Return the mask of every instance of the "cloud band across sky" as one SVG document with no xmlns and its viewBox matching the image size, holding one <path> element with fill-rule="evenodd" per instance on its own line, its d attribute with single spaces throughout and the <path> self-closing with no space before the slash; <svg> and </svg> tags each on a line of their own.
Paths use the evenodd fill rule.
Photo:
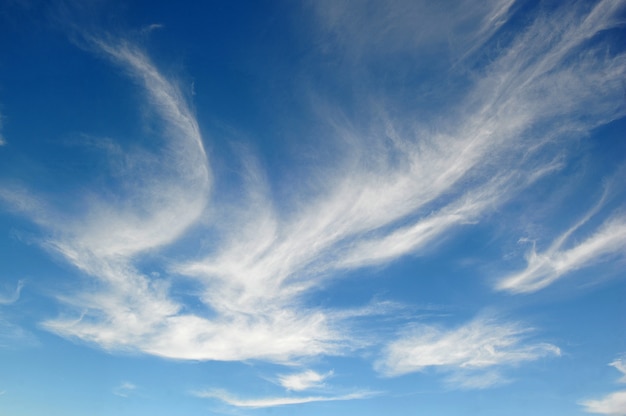
<svg viewBox="0 0 626 416">
<path fill-rule="evenodd" d="M 249 399 L 221 388 L 197 390 L 194 395 L 247 409 L 372 398 L 374 390 L 356 388 L 330 392 L 339 371 L 309 369 L 327 358 L 350 357 L 365 360 L 374 375 L 384 380 L 438 373 L 446 385 L 460 389 L 486 389 L 515 380 L 514 369 L 533 362 L 561 357 L 561 341 L 541 341 L 542 329 L 529 320 L 505 319 L 477 300 L 471 313 L 454 304 L 441 309 L 467 314 L 436 325 L 433 318 L 409 313 L 410 306 L 375 300 L 367 307 L 323 291 L 344 284 L 351 295 L 360 283 L 352 280 L 402 262 L 427 258 L 463 230 L 480 227 L 504 229 L 506 244 L 517 241 L 523 224 L 497 222 L 516 205 L 540 218 L 537 200 L 527 196 L 539 187 L 576 186 L 569 177 L 586 137 L 626 115 L 622 86 L 626 69 L 626 51 L 610 45 L 611 33 L 621 28 L 625 1 L 604 0 L 535 8 L 512 0 L 472 1 L 445 8 L 427 3 L 396 0 L 353 10 L 349 2 L 308 2 L 313 43 L 297 70 L 312 85 L 327 79 L 326 68 L 334 65 L 338 93 L 321 88 L 299 100 L 310 107 L 314 126 L 306 134 L 321 137 L 312 148 L 297 149 L 316 162 L 279 175 L 251 144 L 232 145 L 232 160 L 216 160 L 225 138 L 202 133 L 199 119 L 178 78 L 163 70 L 133 36 L 83 34 L 79 45 L 132 80 L 142 93 L 135 106 L 147 112 L 153 128 L 138 140 L 94 139 L 109 158 L 103 186 L 76 190 L 74 210 L 16 182 L 0 182 L 0 202 L 40 226 L 39 245 L 56 257 L 61 257 L 82 278 L 80 286 L 55 294 L 60 313 L 43 316 L 39 324 L 52 333 L 112 352 L 128 351 L 178 360 L 248 362 L 284 366 L 269 379 L 285 393 Z M 545 226 L 517 272 L 499 263 L 487 275 L 477 270 L 472 282 L 487 300 L 521 302 L 549 286 L 557 287 L 572 273 L 606 262 L 623 261 L 626 247 L 626 218 L 617 185 L 608 187 L 595 205 L 582 197 L 558 226 Z M 423 90 L 442 101 L 405 97 L 416 80 L 400 71 L 380 74 L 380 61 L 419 72 L 430 56 L 436 62 Z M 622 403 L 623 391 L 582 403 L 588 411 L 607 414 Z M 0 306 L 13 307 L 21 297 L 22 284 L 0 296 Z M 120 397 L 132 396 L 140 383 L 124 382 L 112 391 Z M 425 267 L 409 278 L 422 281 L 437 274 Z M 441 18 L 436 26 L 420 17 L 424 14 Z M 154 29 L 168 26 L 150 25 L 141 34 L 147 37 Z M 236 179 L 219 176 L 231 168 Z M 374 325 L 375 317 L 392 326 Z M 607 170 L 602 178 L 621 176 Z M 452 253 L 448 263 L 461 261 Z M 358 320 L 372 324 L 366 330 Z M 421 18 L 424 28 L 412 23 Z M 620 171 L 618 161 L 609 168 Z"/>
<path fill-rule="evenodd" d="M 327 310 L 305 308 L 301 297 L 319 287 L 334 271 L 388 263 L 406 255 L 419 253 L 454 228 L 477 222 L 537 181 L 563 167 L 558 153 L 551 154 L 554 142 L 564 143 L 564 135 L 584 132 L 621 115 L 619 100 L 608 100 L 626 66 L 624 56 L 590 53 L 574 63 L 569 57 L 601 31 L 614 25 L 615 2 L 602 1 L 589 11 L 558 10 L 549 18 L 562 26 L 559 31 L 548 30 L 547 17 L 539 17 L 482 71 L 482 75 L 462 100 L 448 128 L 431 134 L 414 123 L 378 115 L 365 130 L 335 124 L 336 140 L 350 144 L 350 155 L 336 171 L 342 172 L 316 195 L 295 195 L 298 208 L 285 216 L 267 191 L 271 186 L 253 157 L 243 160 L 249 177 L 247 202 L 254 201 L 252 212 L 246 212 L 225 231 L 218 249 L 201 259 L 174 263 L 173 271 L 200 285 L 199 299 L 216 315 L 212 318 L 183 312 L 183 306 L 168 296 L 169 279 L 149 277 L 132 264 L 143 253 L 171 244 L 200 219 L 209 201 L 211 175 L 197 120 L 175 82 L 164 77 L 137 46 L 124 39 L 88 38 L 93 49 L 121 67 L 144 88 L 148 104 L 163 122 L 161 149 L 154 155 L 137 154 L 127 177 L 131 190 L 121 196 L 127 199 L 117 206 L 95 195 L 80 221 L 61 218 L 38 219 L 43 225 L 54 222 L 61 236 L 44 243 L 101 284 L 101 290 L 62 300 L 80 311 L 76 318 L 47 320 L 44 326 L 57 333 L 89 340 L 108 348 L 130 348 L 174 358 L 232 360 L 255 358 L 286 362 L 299 356 L 339 353 L 350 344 L 341 322 L 332 321 Z M 614 251 L 621 240 L 612 221 L 610 226 L 579 247 L 589 258 L 576 255 L 574 262 L 587 263 L 602 253 Z M 526 273 L 540 273 L 541 267 L 532 263 Z M 499 286 L 511 285 L 522 277 L 511 277 Z M 4 198 L 25 201 L 18 193 Z M 476 29 L 479 33 L 490 33 L 487 26 Z M 548 276 L 532 287 L 545 286 Z"/>
</svg>

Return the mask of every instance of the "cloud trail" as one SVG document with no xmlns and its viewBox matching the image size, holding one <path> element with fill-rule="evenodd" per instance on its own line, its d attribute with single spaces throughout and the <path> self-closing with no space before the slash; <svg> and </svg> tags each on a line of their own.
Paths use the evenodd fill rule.
<svg viewBox="0 0 626 416">
<path fill-rule="evenodd" d="M 87 42 L 99 53 L 122 68 L 144 88 L 148 103 L 162 122 L 163 136 L 156 152 L 128 151 L 120 177 L 123 186 L 109 193 L 113 199 L 90 194 L 84 214 L 70 217 L 24 190 L 0 188 L 0 197 L 54 234 L 44 243 L 96 282 L 88 292 L 59 297 L 71 313 L 44 322 L 45 327 L 61 336 L 76 337 L 110 349 L 131 349 L 163 357 L 200 360 L 263 360 L 288 364 L 304 357 L 344 353 L 362 346 L 341 311 L 307 306 L 308 296 L 345 271 L 389 263 L 406 255 L 419 255 L 463 225 L 479 222 L 536 182 L 563 168 L 571 136 L 580 136 L 625 114 L 619 86 L 626 68 L 626 55 L 606 53 L 604 46 L 591 43 L 599 33 L 617 25 L 616 14 L 624 2 L 601 1 L 588 10 L 581 6 L 560 8 L 549 15 L 540 15 L 501 49 L 491 50 L 489 41 L 506 27 L 512 1 L 469 2 L 478 8 L 465 26 L 462 7 L 451 16 L 451 27 L 434 34 L 440 41 L 457 28 L 473 45 L 462 44 L 450 54 L 459 67 L 482 53 L 491 57 L 485 66 L 463 79 L 467 87 L 453 95 L 456 102 L 439 109 L 437 121 L 420 118 L 420 111 L 397 111 L 385 97 L 363 116 L 319 120 L 332 131 L 328 140 L 345 149 L 330 168 L 309 171 L 314 186 L 294 189 L 284 201 L 273 197 L 274 185 L 253 156 L 243 156 L 245 195 L 227 215 L 213 219 L 220 224 L 209 229 L 199 222 L 207 207 L 213 180 L 196 117 L 175 83 L 161 74 L 143 51 L 126 39 L 90 38 Z M 454 379 L 465 376 L 453 368 L 471 369 L 474 379 L 465 381 L 466 386 L 492 385 L 500 380 L 498 371 L 481 373 L 480 381 L 473 370 L 516 364 L 559 353 L 552 344 L 521 345 L 524 327 L 478 320 L 455 330 L 425 329 L 425 334 L 412 334 L 390 345 L 380 367 L 385 374 L 396 375 L 429 367 L 444 367 Z M 143 255 L 173 245 L 190 229 L 210 235 L 212 247 L 195 258 L 173 256 L 164 261 L 168 277 L 152 277 L 138 266 Z M 553 252 L 568 270 L 592 262 L 624 237 L 612 234 L 615 225 L 625 227 L 619 217 L 574 252 Z M 399 1 L 387 20 L 375 15 L 360 17 L 380 26 L 382 45 L 372 53 L 400 53 L 386 45 L 407 37 L 415 41 L 405 44 L 419 49 L 431 40 L 406 33 L 416 26 L 405 21 L 387 31 L 389 22 L 404 14 Z M 355 63 L 369 60 L 361 42 L 371 24 L 344 25 L 350 14 L 340 3 L 328 32 L 343 28 L 342 47 L 354 52 Z M 475 347 L 465 352 L 454 351 L 420 362 L 410 348 L 425 349 L 450 339 L 470 342 Z M 200 312 L 173 295 L 170 286 L 180 279 L 195 286 L 192 294 L 202 305 Z M 224 401 L 251 408 L 288 401 L 331 400 L 318 397 L 243 400 L 222 395 Z M 302 377 L 284 383 L 293 387 L 315 382 Z M 212 195 L 212 204 L 222 204 L 230 195 Z M 321 105 L 317 114 L 330 114 L 330 105 Z"/>
<path fill-rule="evenodd" d="M 602 197 L 598 201 L 580 220 L 555 239 L 545 251 L 538 253 L 534 243 L 532 248 L 526 255 L 527 266 L 523 271 L 504 277 L 496 286 L 497 290 L 506 291 L 514 293 L 530 293 L 543 289 L 569 273 L 609 259 L 624 256 L 626 243 L 626 217 L 621 213 L 614 214 L 606 219 L 588 236 L 584 239 L 579 239 L 580 243 L 565 249 L 566 244 L 580 228 L 584 226 L 593 218 L 599 214 L 606 202 L 609 194 L 613 193 L 614 186 L 609 182 L 605 187 Z"/>
<path fill-rule="evenodd" d="M 364 1 L 357 8 L 349 1 L 337 1 L 323 0 L 309 2 L 322 29 L 330 34 L 336 45 L 330 45 L 358 60 L 368 60 L 374 57 L 405 51 L 412 53 L 428 52 L 432 48 L 437 48 L 455 56 L 459 54 L 467 54 L 469 50 L 478 48 L 498 30 L 506 21 L 514 0 L 497 0 L 479 1 L 473 0 L 443 5 L 426 1 L 393 0 L 382 4 L 375 1 Z M 419 25 L 414 24 L 419 21 Z"/>
<path fill-rule="evenodd" d="M 291 397 L 274 397 L 254 399 L 243 399 L 235 397 L 221 390 L 214 390 L 210 391 L 198 392 L 194 394 L 199 397 L 217 399 L 235 407 L 246 408 L 264 408 L 318 402 L 341 401 L 372 398 L 377 393 L 369 392 L 359 392 L 342 395 L 332 396 L 313 396 Z"/>
<path fill-rule="evenodd" d="M 323 190 L 311 195 L 296 194 L 293 209 L 279 209 L 267 190 L 270 186 L 254 162 L 248 162 L 250 195 L 242 205 L 251 207 L 251 212 L 242 212 L 240 221 L 235 220 L 215 252 L 200 260 L 181 263 L 175 271 L 199 282 L 206 287 L 201 299 L 221 316 L 255 313 L 272 317 L 279 310 L 301 307 L 299 298 L 320 286 L 337 271 L 387 263 L 408 254 L 418 254 L 458 226 L 479 221 L 519 192 L 564 166 L 560 152 L 553 149 L 556 143 L 567 145 L 566 135 L 581 134 L 624 114 L 617 86 L 626 66 L 624 55 L 611 56 L 591 53 L 574 62 L 569 57 L 597 33 L 611 26 L 616 8 L 608 2 L 600 2 L 590 12 L 559 10 L 552 16 L 541 16 L 483 71 L 475 86 L 451 113 L 459 116 L 444 130 L 428 129 L 412 121 L 392 119 L 381 112 L 371 119 L 366 128 L 354 128 L 355 123 L 334 121 L 335 142 L 347 143 L 349 154 L 331 173 L 318 173 L 326 181 Z M 502 8 L 495 15 L 506 15 Z"/>
<path fill-rule="evenodd" d="M 503 323 L 491 318 L 479 317 L 468 323 L 453 329 L 445 329 L 424 325 L 414 327 L 386 346 L 382 357 L 376 364 L 376 370 L 387 376 L 398 376 L 410 373 L 423 371 L 429 368 L 440 369 L 449 374 L 448 382 L 456 387 L 467 388 L 485 388 L 505 381 L 500 374 L 501 369 L 544 357 L 561 355 L 559 348 L 551 344 L 543 343 L 530 344 L 525 341 L 530 329 L 514 323 Z"/>
<path fill-rule="evenodd" d="M 166 280 L 154 280 L 138 271 L 132 264 L 138 255 L 171 243 L 183 234 L 203 213 L 207 202 L 211 181 L 207 159 L 197 121 L 177 87 L 158 72 L 144 53 L 125 41 L 91 39 L 92 45 L 100 52 L 124 69 L 144 87 L 150 104 L 163 123 L 163 145 L 159 154 L 129 153 L 126 157 L 128 171 L 122 172 L 127 183 L 121 203 L 95 195 L 89 196 L 89 208 L 83 218 L 74 219 L 56 215 L 41 202 L 24 192 L 10 194 L 20 207 L 35 217 L 36 222 L 53 229 L 58 236 L 48 240 L 45 244 L 49 249 L 59 252 L 71 263 L 86 274 L 95 277 L 99 285 L 96 291 L 60 297 L 65 303 L 83 311 L 80 319 L 52 319 L 43 323 L 46 328 L 65 336 L 74 336 L 97 343 L 107 348 L 136 346 L 167 319 L 178 312 L 181 306 L 169 298 Z"/>
<path fill-rule="evenodd" d="M 561 249 L 567 238 L 582 224 L 577 224 L 558 238 L 553 243 L 545 252 L 537 253 L 534 247 L 527 255 L 527 268 L 521 272 L 507 277 L 497 284 L 496 289 L 517 293 L 527 293 L 534 292 L 546 287 L 567 274 L 615 256 L 624 256 L 626 243 L 626 217 L 616 216 L 605 221 L 595 233 L 579 244 L 568 249 Z"/>
</svg>

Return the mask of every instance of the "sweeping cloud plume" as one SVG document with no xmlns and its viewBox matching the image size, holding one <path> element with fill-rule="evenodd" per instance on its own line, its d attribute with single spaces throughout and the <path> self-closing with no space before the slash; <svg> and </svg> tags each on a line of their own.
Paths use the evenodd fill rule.
<svg viewBox="0 0 626 416">
<path fill-rule="evenodd" d="M 436 373 L 450 389 L 487 389 L 516 381 L 515 370 L 539 360 L 557 361 L 569 333 L 545 337 L 539 311 L 528 319 L 515 317 L 538 307 L 534 295 L 549 286 L 567 289 L 568 276 L 579 271 L 580 280 L 591 281 L 582 271 L 622 262 L 626 253 L 626 220 L 622 189 L 624 163 L 619 144 L 594 139 L 626 116 L 623 88 L 626 53 L 614 38 L 623 34 L 625 0 L 538 5 L 512 0 L 472 0 L 443 5 L 425 1 L 354 2 L 322 0 L 299 5 L 289 26 L 298 41 L 271 34 L 285 13 L 251 22 L 269 25 L 231 37 L 213 34 L 201 53 L 189 45 L 189 68 L 165 67 L 163 55 L 148 52 L 148 39 L 186 25 L 167 23 L 146 25 L 133 35 L 71 26 L 81 53 L 95 59 L 99 71 L 115 68 L 141 92 L 127 102 L 139 108 L 137 138 L 77 134 L 107 158 L 90 175 L 71 177 L 79 184 L 71 190 L 37 171 L 21 180 L 0 180 L 0 204 L 36 224 L 38 231 L 23 232 L 16 240 L 33 241 L 63 264 L 37 279 L 27 278 L 29 290 L 22 293 L 22 281 L 0 293 L 0 307 L 18 308 L 35 283 L 49 286 L 31 296 L 53 297 L 56 303 L 37 316 L 35 327 L 109 353 L 134 353 L 210 365 L 245 365 L 274 389 L 237 392 L 229 377 L 215 374 L 225 385 L 191 394 L 238 408 L 249 409 L 376 398 L 379 388 L 331 386 L 350 372 L 335 363 L 352 360 L 353 368 L 367 368 L 373 383 L 416 381 Z M 219 115 L 249 111 L 255 102 L 241 92 L 258 78 L 271 87 L 251 87 L 270 121 L 239 113 L 242 126 L 253 125 L 250 143 L 230 144 L 231 127 Z M 106 388 L 122 398 L 150 387 L 137 374 L 118 374 Z M 582 403 L 589 412 L 618 415 L 626 393 L 619 391 L 600 399 Z M 270 65 L 272 52 L 250 46 L 266 42 L 290 50 Z M 532 248 L 525 254 L 509 247 L 532 238 Z M 0 316 L 0 330 L 16 333 L 18 326 Z M 259 54 L 267 58 L 265 67 L 254 61 Z M 253 9 L 236 17 L 247 22 Z M 623 359 L 611 364 L 624 373 Z M 283 140 L 288 141 L 292 153 L 282 151 Z M 184 81 L 185 71 L 199 79 Z M 520 229 L 533 235 L 520 240 Z M 227 39 L 218 49 L 214 39 Z M 603 195 L 593 204 L 603 182 Z M 16 338 L 0 336 L 2 344 Z"/>
<path fill-rule="evenodd" d="M 536 291 L 549 285 L 566 274 L 607 258 L 611 256 L 624 256 L 626 243 L 626 217 L 619 216 L 606 220 L 593 235 L 574 247 L 564 250 L 560 248 L 567 239 L 582 223 L 577 224 L 555 240 L 549 248 L 544 253 L 537 253 L 534 248 L 527 256 L 528 267 L 520 273 L 507 277 L 498 284 L 498 289 L 519 293 L 526 293 Z"/>
<path fill-rule="evenodd" d="M 81 220 L 54 217 L 53 211 L 26 193 L 3 191 L 3 196 L 61 236 L 44 242 L 86 274 L 95 277 L 102 289 L 62 300 L 82 312 L 76 317 L 46 320 L 45 327 L 61 335 L 82 338 L 109 349 L 130 348 L 165 357 L 192 359 L 241 360 L 256 358 L 285 363 L 298 357 L 340 353 L 352 345 L 344 326 L 326 310 L 302 307 L 303 295 L 317 289 L 335 272 L 388 263 L 408 254 L 418 254 L 455 228 L 479 221 L 525 189 L 564 166 L 553 143 L 566 143 L 566 134 L 586 132 L 623 114 L 619 98 L 610 99 L 626 65 L 625 56 L 588 53 L 573 63 L 569 57 L 596 34 L 614 24 L 615 2 L 603 1 L 587 12 L 557 10 L 549 22 L 560 22 L 558 32 L 547 27 L 547 17 L 539 17 L 488 65 L 454 111 L 447 128 L 435 129 L 378 113 L 364 131 L 349 124 L 334 123 L 333 134 L 337 142 L 348 143 L 349 151 L 333 169 L 328 181 L 320 192 L 293 196 L 293 209 L 286 209 L 271 197 L 271 185 L 253 156 L 243 157 L 245 196 L 240 209 L 221 236 L 217 248 L 199 260 L 173 261 L 171 271 L 199 285 L 198 299 L 212 311 L 212 318 L 189 312 L 168 294 L 169 280 L 150 277 L 132 265 L 139 255 L 173 243 L 201 218 L 208 200 L 211 175 L 197 120 L 175 82 L 162 75 L 143 52 L 129 41 L 106 37 L 88 37 L 90 47 L 121 67 L 144 88 L 148 103 L 163 122 L 163 139 L 158 154 L 128 154 L 132 178 L 126 199 L 118 206 L 95 195 Z M 568 252 L 559 252 L 561 237 L 545 256 L 530 255 L 528 271 L 505 280 L 499 287 L 518 292 L 537 290 L 567 271 L 617 250 L 625 236 L 622 219 L 608 220 L 597 235 Z M 503 22 L 511 2 L 493 3 L 491 10 L 480 9 L 473 37 L 484 40 Z M 557 272 L 545 272 L 556 263 L 563 264 Z"/>
<path fill-rule="evenodd" d="M 498 282 L 496 289 L 517 293 L 528 293 L 537 291 L 550 285 L 559 279 L 577 270 L 605 261 L 613 259 L 619 259 L 624 256 L 626 243 L 626 218 L 621 210 L 610 212 L 600 224 L 595 226 L 586 236 L 579 231 L 606 211 L 605 206 L 610 195 L 619 194 L 624 173 L 620 171 L 613 177 L 606 181 L 602 195 L 583 217 L 563 233 L 554 239 L 547 249 L 542 252 L 538 252 L 534 240 L 531 250 L 526 254 L 527 267 L 522 271 L 505 277 Z M 574 245 L 566 249 L 568 243 L 576 237 L 580 240 Z"/>
</svg>

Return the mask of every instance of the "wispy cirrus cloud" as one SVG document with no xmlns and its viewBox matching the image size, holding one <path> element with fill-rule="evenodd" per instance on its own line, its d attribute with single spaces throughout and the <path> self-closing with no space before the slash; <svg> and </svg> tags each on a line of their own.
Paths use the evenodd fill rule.
<svg viewBox="0 0 626 416">
<path fill-rule="evenodd" d="M 62 336 L 77 337 L 109 349 L 132 349 L 163 357 L 204 360 L 264 360 L 285 363 L 316 355 L 341 354 L 361 346 L 340 310 L 308 306 L 307 297 L 343 271 L 387 264 L 406 255 L 422 254 L 460 226 L 478 222 L 539 180 L 564 167 L 570 135 L 581 135 L 624 114 L 620 85 L 626 65 L 624 54 L 604 53 L 604 46 L 589 45 L 591 39 L 616 24 L 615 15 L 621 2 L 601 1 L 591 8 L 564 7 L 545 15 L 540 14 L 519 36 L 508 38 L 505 46 L 492 51 L 486 44 L 507 23 L 512 1 L 472 2 L 472 24 L 465 26 L 462 7 L 451 16 L 452 27 L 464 28 L 462 38 L 473 44 L 459 47 L 452 60 L 458 63 L 468 50 L 490 56 L 482 69 L 458 71 L 465 87 L 457 92 L 445 92 L 454 99 L 433 120 L 420 118 L 420 111 L 397 110 L 384 96 L 364 117 L 331 116 L 334 105 L 321 105 L 316 114 L 323 114 L 329 140 L 342 149 L 333 166 L 308 170 L 312 182 L 302 187 L 289 186 L 287 198 L 275 198 L 274 186 L 254 156 L 242 157 L 244 195 L 227 214 L 212 219 L 220 225 L 208 229 L 199 222 L 208 205 L 213 180 L 198 123 L 190 105 L 173 80 L 164 76 L 141 49 L 128 40 L 103 36 L 88 39 L 89 46 L 123 69 L 146 91 L 146 102 L 162 122 L 163 135 L 154 139 L 159 151 L 127 151 L 118 189 L 109 190 L 108 197 L 89 194 L 84 211 L 72 216 L 21 189 L 0 189 L 0 196 L 54 234 L 44 243 L 97 283 L 88 292 L 59 296 L 71 313 L 45 322 L 45 327 Z M 524 328 L 479 320 L 451 332 L 431 328 L 426 335 L 414 334 L 389 346 L 381 372 L 399 374 L 425 367 L 493 368 L 557 353 L 556 347 L 546 344 L 520 345 Z M 143 255 L 174 244 L 191 229 L 210 235 L 210 248 L 195 240 L 199 256 L 173 256 L 162 263 L 170 275 L 155 278 L 138 266 Z M 449 338 L 473 341 L 476 347 L 456 361 L 448 356 L 413 364 L 409 340 L 423 347 Z M 366 33 L 372 25 L 360 24 L 348 27 L 341 48 L 353 49 L 360 60 L 367 51 L 350 29 Z M 202 305 L 199 311 L 172 294 L 171 288 L 179 279 L 194 285 L 193 301 Z M 392 44 L 420 25 L 404 22 L 388 33 L 382 20 L 380 42 Z M 330 31 L 336 31 L 350 14 L 329 8 L 327 18 L 334 19 Z M 405 16 L 400 6 L 413 7 L 400 2 L 389 5 L 389 21 Z M 467 383 L 489 385 L 499 378 L 496 371 Z M 213 195 L 211 202 L 218 205 L 230 195 Z M 379 47 L 375 53 L 396 53 L 393 48 Z M 442 40 L 448 33 L 432 28 Z M 362 16 L 375 22 L 381 14 Z M 232 398 L 233 403 L 256 403 Z"/>
<path fill-rule="evenodd" d="M 446 60 L 466 54 L 468 49 L 479 48 L 506 20 L 514 0 L 469 1 L 443 5 L 425 1 L 394 0 L 383 4 L 368 0 L 356 8 L 348 1 L 332 1 L 324 0 L 309 2 L 309 6 L 313 9 L 322 29 L 331 34 L 334 44 L 330 45 L 355 58 L 368 60 L 373 56 L 378 56 L 405 51 L 422 53 L 432 48 L 443 50 Z M 416 20 L 421 24 L 415 25 Z"/>
<path fill-rule="evenodd" d="M 19 299 L 21 291 L 24 285 L 24 281 L 23 280 L 19 280 L 14 291 L 12 293 L 6 294 L 0 293 L 0 305 L 9 305 L 15 303 Z"/>
<path fill-rule="evenodd" d="M 626 390 L 621 390 L 609 394 L 599 399 L 582 401 L 580 404 L 584 407 L 586 412 L 590 413 L 617 416 L 621 416 L 626 415 Z M 622 358 L 616 360 L 609 364 L 611 366 L 615 368 L 622 373 L 622 377 L 618 381 L 621 383 L 626 383 L 626 360 Z"/>
<path fill-rule="evenodd" d="M 217 399 L 231 406 L 242 408 L 265 408 L 309 403 L 316 402 L 341 401 L 349 400 L 368 399 L 378 394 L 374 392 L 357 392 L 343 395 L 329 396 L 299 396 L 277 397 L 271 397 L 252 399 L 242 399 L 234 396 L 222 390 L 212 390 L 194 393 L 197 397 Z"/>
<path fill-rule="evenodd" d="M 120 384 L 113 389 L 113 394 L 122 397 L 127 397 L 134 392 L 137 388 L 137 386 L 131 382 L 125 381 Z"/>
<path fill-rule="evenodd" d="M 572 272 L 612 258 L 618 258 L 626 255 L 626 217 L 621 213 L 616 213 L 608 217 L 589 235 L 583 239 L 579 239 L 577 244 L 567 247 L 568 241 L 572 240 L 576 232 L 598 214 L 601 209 L 610 190 L 606 189 L 601 199 L 576 223 L 554 240 L 547 249 L 542 252 L 538 252 L 534 243 L 532 248 L 526 255 L 527 267 L 522 271 L 505 277 L 497 283 L 496 289 L 516 293 L 531 293 L 544 288 Z"/>
<path fill-rule="evenodd" d="M 96 280 L 99 290 L 89 293 L 77 293 L 61 297 L 62 301 L 80 311 L 81 319 L 52 319 L 45 322 L 45 327 L 62 335 L 79 337 L 110 348 L 129 344 L 134 345 L 149 332 L 157 330 L 153 326 L 178 312 L 182 306 L 168 298 L 166 281 L 153 281 L 134 267 L 133 262 L 138 255 L 173 242 L 185 232 L 204 212 L 211 184 L 211 177 L 199 127 L 192 111 L 174 83 L 164 78 L 140 49 L 122 39 L 89 39 L 92 47 L 125 70 L 145 88 L 148 103 L 162 122 L 163 135 L 153 139 L 161 145 L 159 152 L 129 151 L 124 155 L 126 169 L 121 172 L 125 184 L 114 198 L 94 193 L 85 196 L 87 208 L 82 214 L 68 216 L 45 200 L 19 187 L 4 187 L 1 193 L 4 200 L 52 232 L 53 236 L 44 242 L 44 246 L 63 255 L 71 264 Z"/>
<path fill-rule="evenodd" d="M 531 329 L 516 323 L 501 322 L 492 318 L 481 316 L 466 324 L 450 329 L 424 325 L 418 325 L 408 330 L 397 339 L 389 343 L 384 349 L 382 358 L 376 363 L 376 370 L 387 376 L 396 376 L 433 369 L 437 369 L 447 374 L 447 383 L 458 388 L 484 388 L 507 381 L 502 374 L 503 369 L 545 357 L 560 355 L 560 349 L 554 345 L 546 343 L 532 343 L 527 340 Z"/>
<path fill-rule="evenodd" d="M 333 375 L 332 371 L 323 374 L 310 370 L 306 370 L 306 371 L 299 373 L 284 375 L 279 375 L 278 378 L 279 382 L 285 389 L 293 391 L 301 391 L 313 388 L 319 388 L 324 386 L 324 381 L 329 377 Z"/>
<path fill-rule="evenodd" d="M 365 266 L 386 264 L 408 254 L 419 254 L 459 226 L 476 222 L 505 203 L 515 194 L 564 166 L 561 150 L 553 147 L 557 143 L 567 146 L 563 133 L 580 134 L 623 114 L 618 85 L 626 63 L 623 55 L 589 54 L 579 61 L 569 57 L 596 34 L 614 24 L 612 14 L 616 9 L 612 3 L 601 2 L 591 11 L 561 9 L 551 16 L 542 16 L 533 23 L 481 72 L 476 84 L 450 113 L 456 115 L 445 129 L 387 116 L 385 112 L 380 112 L 357 128 L 354 123 L 332 118 L 334 139 L 348 148 L 347 154 L 331 172 L 314 172 L 313 177 L 324 177 L 324 187 L 316 193 L 292 195 L 295 205 L 286 207 L 271 197 L 271 186 L 254 161 L 246 163 L 248 196 L 240 205 L 251 207 L 232 222 L 218 248 L 203 259 L 181 263 L 175 270 L 206 286 L 202 299 L 221 315 L 255 313 L 272 317 L 280 309 L 300 308 L 299 298 L 319 287 L 338 270 L 357 269 Z M 506 15 L 500 6 L 495 14 Z"/>
<path fill-rule="evenodd" d="M 571 232 L 576 228 L 572 228 L 562 235 L 544 252 L 537 253 L 534 247 L 526 256 L 528 263 L 526 269 L 519 273 L 508 276 L 497 284 L 497 289 L 517 293 L 528 293 L 537 291 L 551 284 L 569 273 L 615 256 L 625 256 L 624 248 L 626 244 L 626 217 L 618 216 L 606 220 L 595 233 L 580 243 L 568 249 L 562 249 L 562 246 Z"/>
</svg>

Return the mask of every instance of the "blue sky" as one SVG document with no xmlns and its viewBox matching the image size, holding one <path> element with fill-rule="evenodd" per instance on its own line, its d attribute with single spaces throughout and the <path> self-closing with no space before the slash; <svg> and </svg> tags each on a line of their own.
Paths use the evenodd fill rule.
<svg viewBox="0 0 626 416">
<path fill-rule="evenodd" d="M 188 2 L 102 0 L 93 2 L 10 0 L 0 6 L 0 413 L 14 415 L 379 415 L 432 414 L 443 415 L 626 415 L 626 140 L 626 1 L 612 0 L 567 2 L 494 0 L 454 2 L 344 0 Z"/>
</svg>

